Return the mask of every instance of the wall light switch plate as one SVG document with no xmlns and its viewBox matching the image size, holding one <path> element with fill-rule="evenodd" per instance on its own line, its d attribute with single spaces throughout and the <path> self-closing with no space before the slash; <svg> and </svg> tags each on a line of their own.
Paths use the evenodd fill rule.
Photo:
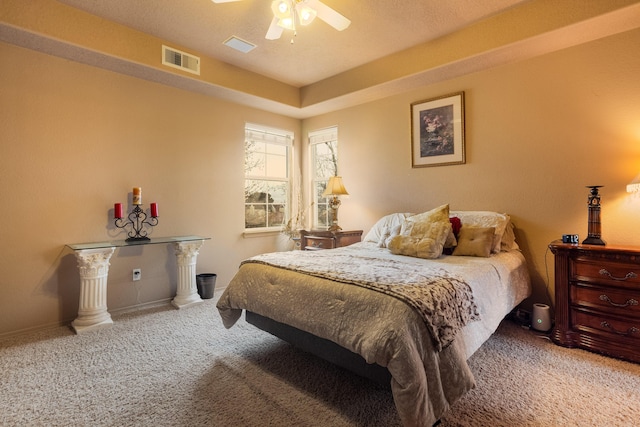
<svg viewBox="0 0 640 427">
<path fill-rule="evenodd" d="M 132 280 L 135 281 L 139 281 L 141 278 L 141 269 L 137 268 L 135 269 L 133 269 L 132 276 Z"/>
</svg>

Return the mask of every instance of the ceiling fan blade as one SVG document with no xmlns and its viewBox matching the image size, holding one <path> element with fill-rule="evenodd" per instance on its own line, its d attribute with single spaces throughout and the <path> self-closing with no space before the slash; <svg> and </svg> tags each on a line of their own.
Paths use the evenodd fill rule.
<svg viewBox="0 0 640 427">
<path fill-rule="evenodd" d="M 240 0 L 211 0 L 215 3 L 224 3 L 231 2 L 242 1 Z"/>
<path fill-rule="evenodd" d="M 307 0 L 307 4 L 311 7 L 317 11 L 317 16 L 328 24 L 336 29 L 336 30 L 341 31 L 345 29 L 350 25 L 351 21 L 333 9 L 318 0 Z"/>
<path fill-rule="evenodd" d="M 283 30 L 283 28 L 278 25 L 279 20 L 278 18 L 274 16 L 273 18 L 270 26 L 265 37 L 266 39 L 270 40 L 274 40 L 280 38 L 282 34 Z"/>
</svg>

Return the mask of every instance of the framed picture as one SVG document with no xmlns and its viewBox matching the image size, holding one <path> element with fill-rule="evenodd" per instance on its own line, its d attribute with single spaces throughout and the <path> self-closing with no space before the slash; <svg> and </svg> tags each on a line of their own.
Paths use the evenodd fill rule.
<svg viewBox="0 0 640 427">
<path fill-rule="evenodd" d="M 441 97 L 418 102 L 411 104 L 411 140 L 412 168 L 460 164 L 465 164 L 464 121 L 464 91 Z"/>
</svg>

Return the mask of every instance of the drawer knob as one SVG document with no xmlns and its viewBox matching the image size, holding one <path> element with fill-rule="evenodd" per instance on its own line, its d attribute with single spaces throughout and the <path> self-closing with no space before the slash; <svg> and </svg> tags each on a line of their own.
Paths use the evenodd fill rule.
<svg viewBox="0 0 640 427">
<path fill-rule="evenodd" d="M 630 299 L 626 301 L 626 302 L 622 304 L 613 302 L 607 295 L 603 294 L 598 298 L 601 300 L 607 302 L 611 305 L 617 307 L 625 307 L 638 305 L 638 301 L 634 299 Z"/>
<path fill-rule="evenodd" d="M 613 327 L 606 321 L 601 321 L 601 326 L 609 329 L 615 333 L 619 335 L 626 336 L 640 332 L 640 329 L 639 329 L 635 327 L 631 327 L 625 332 L 619 331 L 617 330 Z"/>
<path fill-rule="evenodd" d="M 631 272 L 627 273 L 624 277 L 616 277 L 612 276 L 610 272 L 609 272 L 605 269 L 601 269 L 599 272 L 600 275 L 609 277 L 610 279 L 618 281 L 624 281 L 632 278 L 636 278 L 637 274 L 633 272 Z"/>
</svg>

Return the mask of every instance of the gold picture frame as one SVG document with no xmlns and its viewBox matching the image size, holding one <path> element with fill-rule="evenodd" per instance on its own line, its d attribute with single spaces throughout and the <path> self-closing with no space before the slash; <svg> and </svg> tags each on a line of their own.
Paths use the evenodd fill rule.
<svg viewBox="0 0 640 427">
<path fill-rule="evenodd" d="M 412 168 L 462 164 L 466 163 L 465 152 L 464 95 L 464 91 L 440 97 L 417 102 L 411 104 L 411 152 Z"/>
</svg>

